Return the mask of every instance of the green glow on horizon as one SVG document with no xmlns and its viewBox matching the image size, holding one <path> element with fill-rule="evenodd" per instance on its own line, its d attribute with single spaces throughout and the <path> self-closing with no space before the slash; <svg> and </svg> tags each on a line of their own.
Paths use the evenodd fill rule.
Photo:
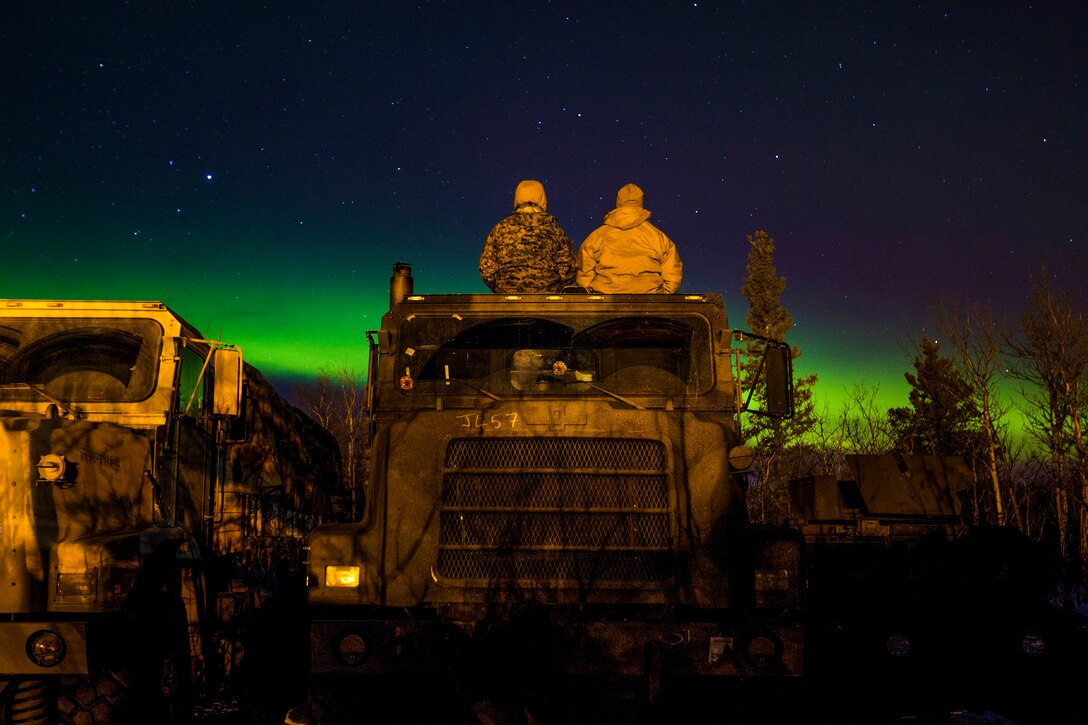
<svg viewBox="0 0 1088 725">
<path fill-rule="evenodd" d="M 9 298 L 151 300 L 162 301 L 208 337 L 239 345 L 246 359 L 270 379 L 300 383 L 312 381 L 320 373 L 347 370 L 366 380 L 368 356 L 367 331 L 379 328 L 388 304 L 388 282 L 394 260 L 388 248 L 360 250 L 355 258 L 332 263 L 327 258 L 298 251 L 312 246 L 262 253 L 259 242 L 251 241 L 220 254 L 176 258 L 169 244 L 140 252 L 159 255 L 120 260 L 107 254 L 83 259 L 76 252 L 50 253 L 65 263 L 42 264 L 32 256 L 15 261 L 4 295 Z M 798 375 L 816 372 L 815 402 L 819 413 L 827 412 L 833 421 L 852 400 L 855 389 L 876 393 L 874 404 L 878 412 L 908 405 L 910 388 L 903 375 L 913 368 L 901 341 L 880 330 L 844 330 L 842 325 L 823 329 L 806 314 L 803 320 L 811 326 L 789 340 L 803 351 L 795 366 Z M 472 263 L 423 262 L 414 271 L 418 293 L 484 292 Z M 1023 416 L 1013 408 L 1007 418 L 1015 433 L 1023 430 Z M 735 326 L 743 327 L 743 305 L 728 305 Z M 1010 390 L 1003 390 L 1005 403 L 1016 402 Z M 79 244 L 95 245 L 95 240 L 84 239 Z"/>
<path fill-rule="evenodd" d="M 864 361 L 839 359 L 819 369 L 808 367 L 815 362 L 811 355 L 803 355 L 795 364 L 795 375 L 799 376 L 815 372 L 818 376 L 814 394 L 814 399 L 818 413 L 828 412 L 832 424 L 847 406 L 856 407 L 853 393 L 857 387 L 864 396 L 875 391 L 873 402 L 875 412 L 885 416 L 890 408 L 909 407 L 911 387 L 904 376 L 908 372 L 913 372 L 912 361 L 902 358 Z M 1007 409 L 998 424 L 1008 426 L 1012 444 L 1027 442 L 1025 414 L 1018 406 L 1022 401 L 1015 381 L 999 380 L 996 391 L 997 407 Z"/>
</svg>

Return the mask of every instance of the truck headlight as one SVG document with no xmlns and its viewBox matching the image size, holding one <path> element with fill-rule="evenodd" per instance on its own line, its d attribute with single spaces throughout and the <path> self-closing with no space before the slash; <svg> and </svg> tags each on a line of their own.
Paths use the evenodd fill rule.
<svg viewBox="0 0 1088 725">
<path fill-rule="evenodd" d="M 67 652 L 67 646 L 64 640 L 57 632 L 50 630 L 38 630 L 27 639 L 26 652 L 31 661 L 42 667 L 54 667 L 63 661 Z"/>
<path fill-rule="evenodd" d="M 785 648 L 784 641 L 776 634 L 768 630 L 757 632 L 744 639 L 741 646 L 742 654 L 747 662 L 755 667 L 763 669 L 777 665 L 782 659 Z"/>
<path fill-rule="evenodd" d="M 348 631 L 338 638 L 336 642 L 336 656 L 342 664 L 349 666 L 357 666 L 365 660 L 369 652 L 366 640 L 361 633 L 354 631 Z"/>
<path fill-rule="evenodd" d="M 325 587 L 357 588 L 360 584 L 361 567 L 357 565 L 327 565 L 325 568 Z"/>
<path fill-rule="evenodd" d="M 904 658 L 910 654 L 912 647 L 911 639 L 906 635 L 902 633 L 892 633 L 885 639 L 885 649 L 889 656 L 893 658 L 900 659 Z"/>
<path fill-rule="evenodd" d="M 1028 630 L 1021 635 L 1020 642 L 1020 649 L 1023 654 L 1033 659 L 1041 657 L 1046 653 L 1047 643 L 1045 636 L 1035 630 Z"/>
</svg>

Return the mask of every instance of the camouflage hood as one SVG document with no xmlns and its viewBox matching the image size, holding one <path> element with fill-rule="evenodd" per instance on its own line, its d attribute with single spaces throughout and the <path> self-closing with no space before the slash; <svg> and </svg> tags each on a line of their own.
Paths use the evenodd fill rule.
<svg viewBox="0 0 1088 725">
<path fill-rule="evenodd" d="M 525 180 L 520 182 L 515 192 L 514 209 L 516 210 L 528 204 L 532 204 L 539 207 L 542 212 L 547 209 L 547 201 L 544 189 L 540 182 L 533 180 Z"/>
</svg>

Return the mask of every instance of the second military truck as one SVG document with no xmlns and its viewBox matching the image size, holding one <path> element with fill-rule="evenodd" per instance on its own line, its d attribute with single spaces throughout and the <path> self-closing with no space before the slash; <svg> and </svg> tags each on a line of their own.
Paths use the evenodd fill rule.
<svg viewBox="0 0 1088 725">
<path fill-rule="evenodd" d="M 186 722 L 201 695 L 239 696 L 243 670 L 261 672 L 260 658 L 243 658 L 243 649 L 260 643 L 249 636 L 295 580 L 301 601 L 304 577 L 299 569 L 305 533 L 328 512 L 337 489 L 339 450 L 330 435 L 280 397 L 257 371 L 243 362 L 239 347 L 207 339 L 163 303 L 60 300 L 0 300 L 0 661 L 0 724 Z M 289 642 L 269 643 L 269 652 L 282 652 Z"/>
</svg>

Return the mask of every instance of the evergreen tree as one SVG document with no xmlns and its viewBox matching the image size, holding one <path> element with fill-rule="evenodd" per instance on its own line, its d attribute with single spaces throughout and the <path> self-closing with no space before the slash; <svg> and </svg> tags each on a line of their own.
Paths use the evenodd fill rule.
<svg viewBox="0 0 1088 725">
<path fill-rule="evenodd" d="M 817 423 L 812 397 L 817 375 L 794 378 L 794 416 L 789 419 L 748 416 L 746 434 L 756 454 L 756 478 L 748 501 L 752 520 L 777 523 L 788 516 L 788 480 L 809 473 L 813 456 L 805 438 Z M 746 323 L 751 332 L 783 343 L 794 321 L 780 301 L 786 286 L 786 278 L 778 276 L 773 259 L 775 248 L 774 240 L 763 230 L 746 237 L 750 245 L 746 277 L 741 292 L 749 304 Z M 760 340 L 749 340 L 746 359 L 742 366 L 745 380 L 751 381 L 755 379 L 764 345 Z M 797 359 L 802 353 L 797 347 L 792 347 L 792 358 Z M 761 396 L 758 388 L 753 392 L 756 399 Z"/>
<path fill-rule="evenodd" d="M 745 320 L 751 332 L 779 341 L 784 341 L 786 334 L 793 324 L 793 319 L 782 305 L 780 298 L 786 287 L 786 278 L 778 276 L 773 260 L 775 248 L 774 240 L 763 230 L 747 236 L 750 247 L 748 255 L 747 274 L 741 290 L 750 307 Z"/>
<path fill-rule="evenodd" d="M 897 448 L 905 453 L 973 457 L 979 452 L 980 443 L 978 419 L 979 415 L 970 386 L 959 371 L 954 360 L 940 355 L 940 343 L 924 337 L 919 343 L 913 363 L 914 373 L 905 373 L 905 377 L 911 388 L 909 395 L 909 407 L 891 408 L 888 413 Z"/>
</svg>

